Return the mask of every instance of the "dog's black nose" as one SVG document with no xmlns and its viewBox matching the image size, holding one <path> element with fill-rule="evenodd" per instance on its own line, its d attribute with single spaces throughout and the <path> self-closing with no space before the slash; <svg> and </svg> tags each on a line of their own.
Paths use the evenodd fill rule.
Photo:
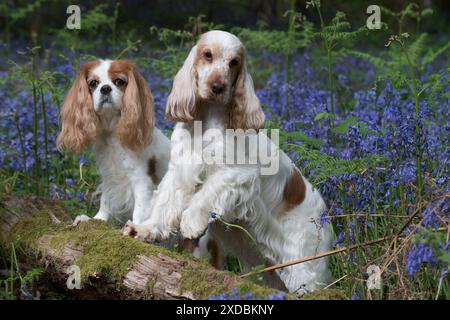
<svg viewBox="0 0 450 320">
<path fill-rule="evenodd" d="M 110 93 L 112 90 L 112 89 L 109 85 L 105 85 L 101 87 L 100 92 L 105 95 Z"/>
<path fill-rule="evenodd" d="M 211 88 L 213 93 L 215 94 L 219 94 L 223 92 L 225 87 L 224 84 L 216 82 L 213 83 Z"/>
</svg>

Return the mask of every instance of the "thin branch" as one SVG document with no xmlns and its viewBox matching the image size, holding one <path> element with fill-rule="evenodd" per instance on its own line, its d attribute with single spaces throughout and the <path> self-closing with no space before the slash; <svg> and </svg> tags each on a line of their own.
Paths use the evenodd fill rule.
<svg viewBox="0 0 450 320">
<path fill-rule="evenodd" d="M 364 243 L 352 245 L 350 246 L 325 252 L 317 255 L 304 257 L 304 258 L 293 260 L 285 263 L 279 264 L 262 269 L 255 272 L 251 272 L 244 274 L 239 277 L 243 278 L 251 275 L 283 268 L 297 264 L 303 263 L 339 253 L 356 249 L 362 247 L 368 246 L 374 244 L 388 240 L 393 237 L 392 235 L 388 236 L 378 239 L 369 241 Z"/>
<path fill-rule="evenodd" d="M 347 274 L 338 279 L 334 281 L 325 287 L 324 288 L 324 289 L 328 289 L 329 288 L 335 284 L 346 278 L 349 275 Z"/>
</svg>

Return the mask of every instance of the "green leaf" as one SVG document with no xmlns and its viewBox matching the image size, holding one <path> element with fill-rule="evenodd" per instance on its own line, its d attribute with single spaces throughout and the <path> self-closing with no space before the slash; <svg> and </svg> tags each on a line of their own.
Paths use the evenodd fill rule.
<svg viewBox="0 0 450 320">
<path fill-rule="evenodd" d="M 438 257 L 441 261 L 447 264 L 447 268 L 449 268 L 450 266 L 450 252 L 447 252 L 443 251 L 443 254 Z"/>
<path fill-rule="evenodd" d="M 319 121 L 323 119 L 333 119 L 336 117 L 332 114 L 327 112 L 321 112 L 317 114 L 316 115 L 314 119 L 315 121 Z"/>
<path fill-rule="evenodd" d="M 340 134 L 344 134 L 348 132 L 350 126 L 355 126 L 359 124 L 358 119 L 357 117 L 349 117 L 341 122 L 332 129 L 331 130 L 332 132 Z"/>
<path fill-rule="evenodd" d="M 374 132 L 370 130 L 369 130 L 364 122 L 360 122 L 356 117 L 349 117 L 341 122 L 331 130 L 333 132 L 339 134 L 344 134 L 348 132 L 350 126 L 358 126 L 361 133 L 361 134 L 365 135 Z"/>
<path fill-rule="evenodd" d="M 309 137 L 304 133 L 300 131 L 296 131 L 287 133 L 288 132 L 281 131 L 280 134 L 280 141 L 284 141 L 283 142 L 288 140 L 293 141 L 300 141 L 307 145 L 311 146 L 312 147 L 318 148 L 324 144 L 320 139 Z"/>
</svg>

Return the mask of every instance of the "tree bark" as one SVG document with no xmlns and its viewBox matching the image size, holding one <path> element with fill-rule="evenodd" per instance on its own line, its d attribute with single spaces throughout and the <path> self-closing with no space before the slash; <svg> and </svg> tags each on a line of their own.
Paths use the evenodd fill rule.
<svg viewBox="0 0 450 320">
<path fill-rule="evenodd" d="M 0 197 L 0 242 L 4 255 L 8 258 L 11 242 L 17 243 L 26 254 L 20 259 L 37 262 L 45 268 L 45 272 L 53 284 L 69 292 L 66 285 L 68 277 L 67 270 L 69 266 L 80 264 L 81 274 L 81 290 L 74 289 L 78 298 L 160 299 L 204 299 L 211 295 L 229 292 L 233 288 L 237 288 L 243 292 L 251 292 L 263 298 L 277 290 L 265 288 L 226 272 L 216 270 L 201 260 L 151 244 L 145 244 L 137 240 L 121 235 L 120 231 L 113 228 L 105 223 L 97 221 L 82 222 L 78 227 L 71 226 L 72 220 L 67 208 L 61 202 L 30 196 L 13 196 L 9 197 Z M 121 244 L 117 251 L 108 251 L 112 243 Z M 112 258 L 102 256 L 103 247 Z M 116 264 L 120 270 L 114 270 Z M 112 264 L 113 259 L 118 260 Z M 129 267 L 123 269 L 129 263 Z"/>
</svg>

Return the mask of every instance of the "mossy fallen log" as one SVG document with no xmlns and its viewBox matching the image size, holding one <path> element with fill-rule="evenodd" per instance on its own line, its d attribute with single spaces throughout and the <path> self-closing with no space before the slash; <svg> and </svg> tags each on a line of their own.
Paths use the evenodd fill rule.
<svg viewBox="0 0 450 320">
<path fill-rule="evenodd" d="M 227 272 L 214 269 L 205 261 L 197 259 L 185 253 L 179 253 L 159 246 L 146 243 L 122 235 L 120 231 L 101 221 L 95 220 L 83 222 L 76 227 L 72 226 L 72 219 L 62 202 L 29 196 L 9 196 L 0 198 L 0 249 L 6 250 L 13 241 L 26 253 L 25 259 L 39 264 L 45 268 L 46 273 L 53 284 L 67 291 L 68 267 L 75 266 L 79 267 L 81 289 L 74 289 L 78 298 L 162 299 L 205 299 L 212 295 L 230 292 L 235 287 L 241 295 L 252 292 L 254 296 L 264 298 L 279 291 L 258 285 Z M 310 299 L 341 299 L 342 295 L 328 290 L 322 294 L 317 291 Z"/>
<path fill-rule="evenodd" d="M 79 267 L 81 284 L 80 292 L 77 296 L 82 296 L 83 289 L 89 292 L 89 297 L 113 297 L 133 299 L 204 299 L 211 295 L 229 292 L 234 287 L 243 293 L 252 292 L 262 298 L 277 291 L 238 278 L 230 273 L 215 270 L 204 261 L 158 246 L 146 243 L 121 235 L 120 230 L 114 229 L 105 222 L 93 220 L 82 223 L 75 227 L 71 226 L 72 219 L 62 203 L 41 198 L 20 196 L 20 197 L 0 197 L 0 239 L 3 248 L 7 248 L 8 244 L 14 241 L 26 252 L 30 260 L 38 261 L 51 275 L 51 279 L 64 288 L 68 279 L 67 268 L 74 265 Z"/>
</svg>

